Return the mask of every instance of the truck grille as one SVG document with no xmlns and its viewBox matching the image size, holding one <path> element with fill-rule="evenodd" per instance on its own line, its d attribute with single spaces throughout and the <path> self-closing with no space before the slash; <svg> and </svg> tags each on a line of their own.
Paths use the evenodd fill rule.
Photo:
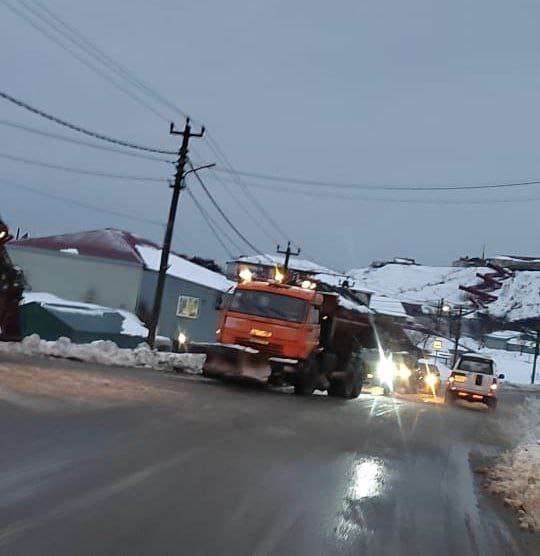
<svg viewBox="0 0 540 556">
<path fill-rule="evenodd" d="M 283 355 L 283 347 L 279 345 L 273 345 L 271 344 L 265 345 L 254 342 L 249 338 L 240 338 L 236 340 L 238 344 L 255 349 L 259 351 L 261 355 L 268 357 L 278 357 Z"/>
</svg>

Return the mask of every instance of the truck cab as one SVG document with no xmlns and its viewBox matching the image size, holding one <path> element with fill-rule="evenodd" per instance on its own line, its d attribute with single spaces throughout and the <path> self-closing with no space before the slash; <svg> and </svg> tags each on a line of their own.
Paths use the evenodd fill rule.
<svg viewBox="0 0 540 556">
<path fill-rule="evenodd" d="M 245 346 L 255 349 L 265 356 L 292 359 L 305 359 L 318 347 L 320 335 L 320 312 L 322 304 L 322 295 L 312 289 L 264 282 L 249 282 L 238 286 L 223 307 L 217 336 L 220 343 Z"/>
</svg>

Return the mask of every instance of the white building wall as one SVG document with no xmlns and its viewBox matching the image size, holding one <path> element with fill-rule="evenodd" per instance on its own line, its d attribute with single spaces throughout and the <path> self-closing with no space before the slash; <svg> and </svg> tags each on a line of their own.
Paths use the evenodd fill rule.
<svg viewBox="0 0 540 556">
<path fill-rule="evenodd" d="M 137 304 L 142 274 L 142 265 L 107 260 L 59 252 L 53 252 L 29 248 L 6 247 L 7 248 L 13 263 L 23 269 L 29 290 L 49 292 L 66 299 L 93 303 L 115 308 L 120 308 L 135 311 Z"/>
</svg>

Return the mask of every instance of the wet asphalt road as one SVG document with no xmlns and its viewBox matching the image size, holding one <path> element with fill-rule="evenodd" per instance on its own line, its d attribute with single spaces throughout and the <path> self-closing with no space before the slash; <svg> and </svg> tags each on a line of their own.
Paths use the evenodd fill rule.
<svg viewBox="0 0 540 556">
<path fill-rule="evenodd" d="M 513 516 L 498 502 L 482 492 L 480 476 L 471 470 L 499 452 L 507 439 L 499 430 L 521 398 L 515 394 L 507 395 L 497 416 L 478 411 L 363 395 L 355 402 L 343 402 L 320 396 L 302 400 L 290 394 L 212 383 L 201 379 L 142 370 L 106 369 L 72 362 L 0 356 L 0 555 L 184 554 L 189 555 L 352 555 L 539 555 L 538 537 L 518 530 Z"/>
</svg>

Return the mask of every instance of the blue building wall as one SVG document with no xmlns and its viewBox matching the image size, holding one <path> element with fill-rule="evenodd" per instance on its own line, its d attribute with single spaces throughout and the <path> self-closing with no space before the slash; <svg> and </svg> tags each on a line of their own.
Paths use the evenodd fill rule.
<svg viewBox="0 0 540 556">
<path fill-rule="evenodd" d="M 188 341 L 215 341 L 218 322 L 218 307 L 221 299 L 222 293 L 216 290 L 174 277 L 168 275 L 166 278 L 158 330 L 158 334 L 176 340 L 180 331 L 187 335 Z M 151 270 L 144 270 L 141 282 L 138 313 L 143 320 L 147 321 L 152 309 L 158 273 Z M 197 318 L 182 317 L 177 315 L 178 300 L 181 295 L 199 299 L 199 310 Z"/>
</svg>

